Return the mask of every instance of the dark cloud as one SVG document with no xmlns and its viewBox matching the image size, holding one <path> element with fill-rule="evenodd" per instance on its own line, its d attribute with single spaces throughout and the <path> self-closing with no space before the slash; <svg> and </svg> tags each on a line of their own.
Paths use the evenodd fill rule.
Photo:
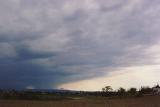
<svg viewBox="0 0 160 107">
<path fill-rule="evenodd" d="M 160 38 L 159 26 L 159 2 L 155 0 L 150 4 L 150 0 L 121 0 L 117 1 L 109 0 L 92 0 L 76 1 L 72 0 L 68 1 L 46 0 L 7 0 L 3 1 L 0 1 L 0 53 L 0 88 L 24 88 L 28 86 L 33 86 L 37 88 L 55 88 L 60 84 L 104 75 L 106 72 L 110 72 L 121 67 L 141 65 L 149 64 L 154 62 L 147 53 L 147 49 L 157 44 Z"/>
</svg>

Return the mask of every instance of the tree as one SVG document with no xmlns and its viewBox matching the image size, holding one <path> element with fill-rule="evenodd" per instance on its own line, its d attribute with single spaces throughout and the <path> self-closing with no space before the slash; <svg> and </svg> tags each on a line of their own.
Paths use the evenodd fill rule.
<svg viewBox="0 0 160 107">
<path fill-rule="evenodd" d="M 145 88 L 144 86 L 142 87 L 141 88 L 139 91 L 140 94 L 151 94 L 153 92 L 152 88 L 151 88 L 147 86 Z"/>
<path fill-rule="evenodd" d="M 111 86 L 107 86 L 101 89 L 103 90 L 101 91 L 105 92 L 109 92 L 113 90 Z"/>
<path fill-rule="evenodd" d="M 126 92 L 127 91 L 123 88 L 121 86 L 118 90 L 119 97 L 120 96 L 124 96 Z"/>
<path fill-rule="evenodd" d="M 135 88 L 130 88 L 128 91 L 129 94 L 134 96 L 135 95 L 137 94 L 137 89 Z"/>
</svg>

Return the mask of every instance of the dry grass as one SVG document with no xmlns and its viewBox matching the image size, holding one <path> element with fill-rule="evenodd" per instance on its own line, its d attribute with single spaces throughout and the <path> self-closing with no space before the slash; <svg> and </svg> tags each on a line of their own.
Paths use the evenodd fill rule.
<svg viewBox="0 0 160 107">
<path fill-rule="evenodd" d="M 7 100 L 1 100 L 0 103 L 0 107 L 160 107 L 160 96 L 151 96 L 147 97 L 139 98 L 121 99 L 106 100 L 104 99 L 85 99 L 62 101 L 23 101 L 13 100 L 15 101 Z"/>
</svg>

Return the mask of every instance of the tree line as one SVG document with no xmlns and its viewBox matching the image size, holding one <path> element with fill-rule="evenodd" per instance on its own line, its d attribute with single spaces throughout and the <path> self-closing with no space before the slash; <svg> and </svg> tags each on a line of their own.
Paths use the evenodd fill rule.
<svg viewBox="0 0 160 107">
<path fill-rule="evenodd" d="M 154 95 L 154 91 L 153 88 L 147 87 L 141 87 L 138 91 L 138 89 L 133 87 L 127 90 L 125 88 L 121 87 L 119 89 L 115 90 L 113 90 L 111 86 L 104 86 L 106 87 L 102 88 L 102 91 L 96 91 L 92 92 L 88 91 L 49 91 L 51 92 L 46 91 L 42 91 L 24 90 L 19 91 L 15 90 L 0 90 L 0 99 L 12 99 L 29 100 L 62 100 L 71 99 L 75 97 L 101 97 L 114 98 L 118 98 L 135 97 L 141 97 L 147 95 Z M 155 86 L 158 87 L 159 87 L 159 85 Z"/>
<path fill-rule="evenodd" d="M 102 89 L 102 93 L 106 96 L 113 96 L 113 92 L 114 94 L 114 96 L 123 97 L 139 97 L 149 95 L 155 95 L 156 92 L 155 91 L 153 88 L 155 87 L 159 87 L 160 89 L 160 86 L 158 85 L 155 86 L 151 88 L 148 86 L 142 86 L 138 91 L 138 89 L 133 87 L 128 89 L 127 91 L 125 88 L 121 87 L 119 89 L 115 90 L 113 90 L 111 86 L 106 86 L 103 88 Z"/>
</svg>

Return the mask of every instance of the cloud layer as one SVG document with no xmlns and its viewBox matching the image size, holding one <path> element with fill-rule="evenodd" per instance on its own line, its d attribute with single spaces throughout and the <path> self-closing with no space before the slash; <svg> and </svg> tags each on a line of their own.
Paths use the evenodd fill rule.
<svg viewBox="0 0 160 107">
<path fill-rule="evenodd" d="M 123 68 L 134 66 L 154 65 L 158 65 L 160 61 L 159 50 L 160 38 L 159 34 L 160 22 L 160 17 L 159 13 L 160 9 L 160 3 L 158 0 L 154 0 L 151 2 L 148 0 L 121 0 L 117 1 L 109 0 L 82 0 L 84 1 L 76 0 L 26 0 L 7 0 L 3 1 L 1 0 L 0 3 L 0 67 L 0 88 L 25 88 L 31 86 L 37 88 L 55 88 L 62 84 L 71 83 L 74 81 L 80 81 L 86 79 L 98 78 L 106 74 L 106 78 L 110 76 L 107 73 L 116 71 Z"/>
</svg>

